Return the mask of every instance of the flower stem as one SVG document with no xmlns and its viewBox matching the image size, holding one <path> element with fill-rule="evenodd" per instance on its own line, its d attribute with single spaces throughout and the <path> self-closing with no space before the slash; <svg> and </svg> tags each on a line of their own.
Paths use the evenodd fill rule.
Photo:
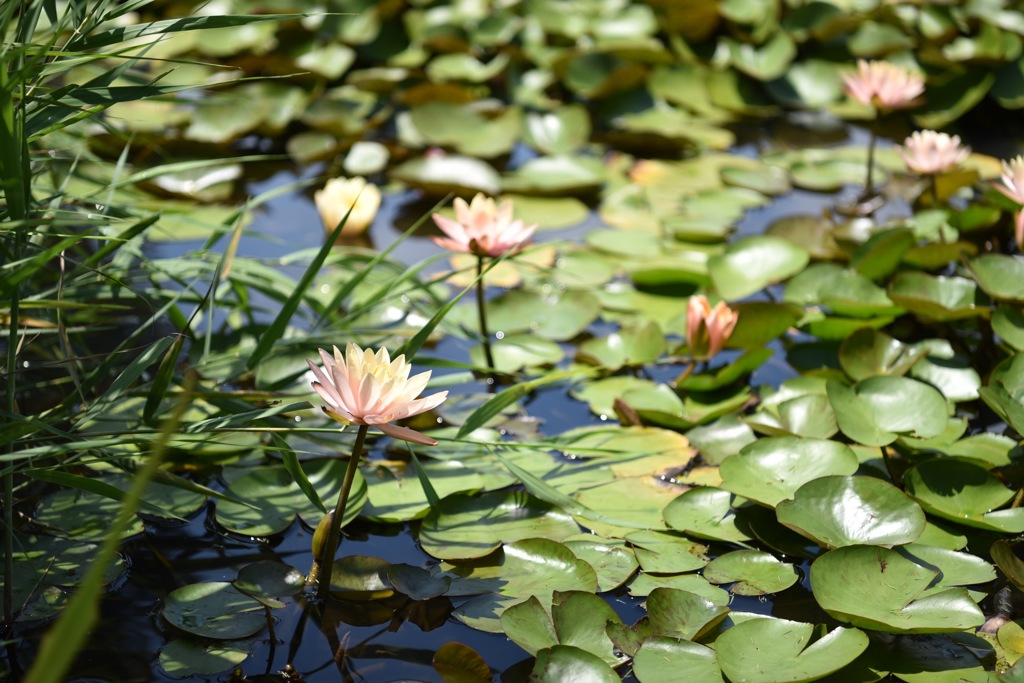
<svg viewBox="0 0 1024 683">
<path fill-rule="evenodd" d="M 317 588 L 317 599 L 323 601 L 328 598 L 334 559 L 337 548 L 342 520 L 360 459 L 362 449 L 368 429 L 368 425 L 360 425 L 345 473 L 338 500 L 332 517 L 328 535 L 321 557 L 315 559 L 315 563 L 320 565 L 320 573 Z"/>
<path fill-rule="evenodd" d="M 874 193 L 873 180 L 873 170 L 876 141 L 876 134 L 873 126 L 870 131 L 867 153 L 867 172 L 866 176 L 864 198 L 868 199 L 872 197 Z"/>
<path fill-rule="evenodd" d="M 930 184 L 929 182 L 932 200 L 935 208 L 939 208 L 939 196 L 937 186 L 937 178 L 936 174 L 930 174 L 929 176 Z M 943 224 L 940 222 L 938 229 L 940 241 L 943 244 L 948 243 Z"/>
<path fill-rule="evenodd" d="M 492 351 L 490 343 L 490 338 L 487 326 L 485 304 L 485 288 L 483 276 L 484 266 L 484 256 L 478 256 L 477 265 L 477 303 L 480 331 L 482 339 L 485 358 L 488 367 L 493 373 L 495 370 L 495 365 Z"/>
</svg>

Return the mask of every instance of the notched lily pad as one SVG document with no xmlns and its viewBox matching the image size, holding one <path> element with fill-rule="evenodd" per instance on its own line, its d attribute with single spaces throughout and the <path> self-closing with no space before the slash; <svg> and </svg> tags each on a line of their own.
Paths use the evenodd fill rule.
<svg viewBox="0 0 1024 683">
<path fill-rule="evenodd" d="M 985 617 L 964 588 L 950 588 L 934 592 L 928 590 L 939 574 L 937 570 L 915 562 L 895 550 L 869 546 L 850 546 L 825 553 L 812 564 L 810 575 L 812 590 L 819 605 L 832 616 L 841 621 L 869 629 L 895 633 L 930 633 L 953 632 L 978 627 Z"/>
</svg>

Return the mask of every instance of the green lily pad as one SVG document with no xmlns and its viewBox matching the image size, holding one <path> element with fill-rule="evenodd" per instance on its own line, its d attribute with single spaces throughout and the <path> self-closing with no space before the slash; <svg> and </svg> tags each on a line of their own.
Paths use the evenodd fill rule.
<svg viewBox="0 0 1024 683">
<path fill-rule="evenodd" d="M 263 604 L 238 591 L 229 582 L 206 582 L 187 585 L 173 591 L 165 598 L 161 614 L 171 625 L 194 635 L 220 640 L 230 640 L 248 637 L 260 631 L 267 623 Z"/>
<path fill-rule="evenodd" d="M 840 429 L 850 438 L 864 445 L 883 446 L 895 441 L 900 434 L 908 434 L 922 438 L 937 436 L 945 430 L 948 420 L 948 406 L 945 398 L 934 388 L 922 382 L 904 377 L 877 376 L 860 381 L 852 388 L 831 380 L 827 386 L 828 396 L 836 415 Z"/>
<path fill-rule="evenodd" d="M 728 542 L 742 543 L 752 540 L 752 536 L 737 525 L 736 506 L 741 500 L 728 491 L 711 487 L 696 487 L 678 496 L 663 510 L 664 517 L 669 526 L 698 538 Z"/>
<path fill-rule="evenodd" d="M 104 540 L 110 527 L 110 520 L 117 516 L 121 508 L 121 502 L 97 493 L 75 489 L 64 489 L 47 496 L 41 501 L 35 513 L 34 517 L 37 522 L 51 529 L 51 533 L 84 542 Z M 125 529 L 125 538 L 144 532 L 143 522 L 134 516 Z"/>
<path fill-rule="evenodd" d="M 196 676 L 212 676 L 226 672 L 241 664 L 249 655 L 249 647 L 224 642 L 204 643 L 182 639 L 173 639 L 159 653 L 159 663 L 164 672 L 173 678 L 188 678 Z"/>
<path fill-rule="evenodd" d="M 551 112 L 527 113 L 524 129 L 524 141 L 542 153 L 551 155 L 570 154 L 587 143 L 590 136 L 590 115 L 582 105 L 568 105 Z"/>
<path fill-rule="evenodd" d="M 642 365 L 656 361 L 666 349 L 665 338 L 657 324 L 652 322 L 639 322 L 606 336 L 588 340 L 580 344 L 578 359 L 595 363 L 608 370 L 614 371 L 624 366 Z"/>
<path fill-rule="evenodd" d="M 1004 360 L 995 367 L 990 375 L 988 385 L 979 390 L 980 395 L 987 405 L 991 408 L 1019 434 L 1024 434 L 1024 353 L 1019 353 Z"/>
<path fill-rule="evenodd" d="M 926 352 L 927 356 L 911 368 L 910 376 L 930 384 L 938 389 L 949 400 L 953 402 L 971 401 L 978 399 L 981 379 L 976 370 L 968 365 L 968 361 L 956 353 L 949 341 L 942 339 L 932 339 L 920 342 L 915 346 Z"/>
<path fill-rule="evenodd" d="M 876 281 L 892 273 L 899 264 L 904 254 L 916 241 L 913 232 L 906 228 L 892 228 L 879 231 L 873 234 L 863 243 L 859 246 L 850 259 L 850 267 L 860 274 L 871 280 Z"/>
<path fill-rule="evenodd" d="M 501 184 L 500 176 L 489 164 L 474 158 L 455 155 L 434 155 L 410 160 L 390 170 L 392 178 L 398 180 L 432 195 L 444 195 L 448 193 L 467 194 L 482 192 L 492 195 L 498 194 Z"/>
<path fill-rule="evenodd" d="M 621 679 L 609 665 L 596 656 L 582 649 L 565 645 L 556 645 L 550 648 L 539 651 L 536 656 L 536 663 L 529 679 L 538 683 L 560 683 L 571 680 L 577 680 L 598 683 L 618 683 Z"/>
<path fill-rule="evenodd" d="M 570 291 L 546 294 L 542 292 L 526 290 L 514 290 L 487 302 L 488 325 L 492 332 L 502 332 L 506 334 L 517 332 L 530 332 L 545 339 L 556 341 L 566 341 L 576 336 L 595 320 L 600 310 L 600 304 L 590 292 Z"/>
<path fill-rule="evenodd" d="M 874 477 L 854 476 L 827 476 L 812 480 L 797 489 L 792 500 L 782 501 L 776 507 L 777 519 L 784 525 L 826 547 L 833 548 L 862 544 L 890 546 L 911 543 L 920 537 L 925 527 L 925 516 L 919 505 L 893 485 Z"/>
<path fill-rule="evenodd" d="M 710 631 L 728 615 L 729 611 L 727 607 L 715 605 L 707 599 L 695 594 L 670 588 L 656 588 L 647 597 L 647 632 L 651 634 L 693 640 Z"/>
<path fill-rule="evenodd" d="M 570 515 L 521 491 L 487 493 L 478 496 L 456 493 L 443 498 L 424 518 L 420 530 L 419 539 L 424 551 L 440 559 L 466 559 L 486 556 L 500 546 L 502 542 L 510 542 L 526 538 L 545 538 L 560 540 L 577 533 L 579 528 Z"/>
<path fill-rule="evenodd" d="M 427 514 L 430 504 L 419 478 L 411 464 L 400 471 L 382 465 L 372 466 L 368 463 L 360 469 L 367 484 L 367 502 L 362 511 L 362 516 L 376 521 L 391 522 L 401 522 L 419 518 Z M 421 463 L 422 468 L 438 496 L 442 498 L 455 492 L 473 492 L 485 489 L 485 480 L 479 471 L 473 468 L 460 458 L 453 460 L 428 460 Z"/>
<path fill-rule="evenodd" d="M 628 588 L 630 596 L 639 597 L 646 597 L 657 588 L 669 588 L 696 594 L 707 599 L 713 604 L 727 607 L 732 599 L 728 591 L 712 584 L 700 574 L 675 574 L 661 575 L 649 574 L 641 572 L 629 584 Z"/>
<path fill-rule="evenodd" d="M 614 654 L 615 646 L 606 634 L 606 624 L 610 621 L 622 624 L 621 619 L 604 599 L 594 594 L 580 591 L 554 592 L 549 615 L 535 596 L 504 611 L 501 619 L 502 627 L 507 636 L 531 654 L 535 654 L 541 649 L 559 644 L 577 647 L 598 657 L 611 666 L 616 666 L 624 661 L 624 656 Z"/>
<path fill-rule="evenodd" d="M 673 574 L 694 571 L 707 565 L 707 547 L 689 540 L 677 533 L 651 530 L 632 531 L 624 539 L 633 546 L 636 557 L 643 571 L 649 573 L 668 573 Z"/>
<path fill-rule="evenodd" d="M 831 475 L 851 475 L 858 470 L 859 464 L 857 457 L 848 447 L 835 441 L 789 437 L 762 438 L 744 448 L 738 454 L 728 458 L 721 463 L 722 488 L 745 498 L 773 507 L 784 500 L 793 498 L 799 488 L 812 480 Z"/>
<path fill-rule="evenodd" d="M 888 285 L 887 292 L 890 299 L 910 312 L 920 316 L 925 319 L 943 322 L 986 314 L 988 310 L 980 294 L 974 281 L 959 277 L 938 277 L 916 272 L 904 272 L 897 275 Z"/>
<path fill-rule="evenodd" d="M 718 665 L 716 651 L 704 645 L 684 640 L 659 636 L 645 638 L 633 661 L 633 673 L 641 683 L 656 683 L 676 679 L 683 670 L 690 679 L 709 683 L 721 683 L 723 679 Z"/>
<path fill-rule="evenodd" d="M 805 250 L 781 238 L 761 236 L 747 238 L 731 244 L 722 255 L 712 257 L 708 263 L 709 272 L 716 289 L 727 302 L 741 299 L 762 289 L 767 285 L 784 280 L 802 270 L 808 264 L 809 256 Z"/>
<path fill-rule="evenodd" d="M 810 643 L 816 627 L 812 624 L 767 618 L 755 618 L 737 624 L 718 637 L 715 643 L 719 664 L 729 680 L 753 683 L 800 683 L 817 680 L 842 669 L 854 661 L 867 647 L 869 642 L 866 634 L 858 629 L 839 627 Z"/>
<path fill-rule="evenodd" d="M 251 536 L 268 536 L 283 532 L 292 524 L 297 513 L 309 526 L 316 526 L 324 513 L 310 501 L 283 466 L 250 468 L 247 474 L 229 481 L 229 490 L 241 500 L 249 501 L 256 509 L 228 500 L 217 501 L 216 522 L 233 532 Z M 346 463 L 340 460 L 325 460 L 306 468 L 306 475 L 317 490 L 321 500 L 336 500 Z M 366 501 L 366 482 L 357 470 L 341 525 L 345 526 L 358 516 Z"/>
<path fill-rule="evenodd" d="M 880 331 L 864 328 L 854 333 L 841 344 L 839 352 L 839 359 L 844 371 L 855 380 L 862 380 L 876 375 L 903 376 L 928 353 L 926 349 L 905 344 Z"/>
<path fill-rule="evenodd" d="M 783 562 L 770 553 L 753 550 L 738 550 L 721 555 L 710 562 L 703 570 L 703 577 L 713 584 L 733 584 L 730 590 L 733 594 L 759 596 L 777 593 L 795 584 L 799 578 L 795 566 Z"/>
<path fill-rule="evenodd" d="M 590 564 L 597 574 L 599 592 L 606 592 L 617 588 L 626 582 L 636 571 L 639 565 L 636 556 L 621 543 L 599 537 L 588 533 L 585 537 L 571 537 L 562 541 L 563 545 L 570 549 L 576 557 Z"/>
<path fill-rule="evenodd" d="M 394 589 L 413 600 L 428 600 L 445 594 L 450 587 L 451 577 L 442 575 L 435 575 L 423 568 L 403 563 L 404 564 L 391 564 L 387 570 L 387 581 Z"/>
<path fill-rule="evenodd" d="M 992 329 L 1007 344 L 1018 351 L 1024 350 L 1024 313 L 1020 308 L 1004 304 L 998 306 L 992 318 Z"/>
<path fill-rule="evenodd" d="M 556 364 L 562 360 L 564 353 L 559 345 L 549 340 L 525 334 L 514 334 L 505 336 L 498 342 L 491 344 L 495 370 L 510 374 L 527 367 Z M 470 350 L 470 360 L 479 367 L 486 367 L 486 359 L 482 346 L 476 346 Z"/>
<path fill-rule="evenodd" d="M 988 295 L 995 299 L 1016 302 L 1024 302 L 1024 257 L 998 254 L 984 254 L 969 261 L 968 266 L 979 285 Z"/>
<path fill-rule="evenodd" d="M 978 627 L 985 617 L 964 588 L 951 588 L 935 592 L 928 590 L 939 574 L 938 570 L 913 561 L 895 550 L 868 546 L 850 546 L 825 553 L 812 564 L 810 574 L 812 590 L 819 605 L 834 618 L 860 627 L 892 633 L 935 633 L 959 631 Z"/>
<path fill-rule="evenodd" d="M 331 594 L 348 600 L 372 600 L 390 597 L 395 591 L 388 578 L 390 563 L 382 558 L 360 555 L 346 555 L 334 560 L 331 577 L 330 590 Z"/>
<path fill-rule="evenodd" d="M 232 583 L 237 590 L 256 598 L 274 598 L 299 594 L 305 587 L 305 576 L 297 569 L 281 562 L 270 560 L 263 560 L 246 566 L 239 570 L 238 576 Z"/>
<path fill-rule="evenodd" d="M 1015 493 L 984 468 L 972 463 L 954 458 L 934 458 L 917 464 L 904 475 L 906 490 L 929 512 L 943 518 L 970 526 L 1008 533 L 1024 533 L 1024 508 L 999 509 L 1011 500 Z"/>
<path fill-rule="evenodd" d="M 719 464 L 728 457 L 736 454 L 745 446 L 755 441 L 756 437 L 748 425 L 733 415 L 726 415 L 710 423 L 695 427 L 686 432 L 686 436 L 692 446 L 696 448 L 705 461 L 712 465 Z"/>
<path fill-rule="evenodd" d="M 502 179 L 502 189 L 506 192 L 546 195 L 555 195 L 566 194 L 571 195 L 591 193 L 599 189 L 605 182 L 604 169 L 600 161 L 591 157 L 562 155 L 535 158 L 530 160 Z"/>
<path fill-rule="evenodd" d="M 483 657 L 470 647 L 458 642 L 448 642 L 438 648 L 433 657 L 432 663 L 436 671 L 440 674 L 443 681 L 451 681 L 461 683 L 487 683 L 492 680 L 491 671 Z"/>
</svg>

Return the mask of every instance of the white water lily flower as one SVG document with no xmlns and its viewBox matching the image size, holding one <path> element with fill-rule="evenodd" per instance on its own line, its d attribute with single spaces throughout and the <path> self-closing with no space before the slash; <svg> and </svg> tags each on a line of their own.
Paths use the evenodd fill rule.
<svg viewBox="0 0 1024 683">
<path fill-rule="evenodd" d="M 915 132 L 905 139 L 903 146 L 898 146 L 897 150 L 910 170 L 923 175 L 934 175 L 942 173 L 959 165 L 970 155 L 970 147 L 962 145 L 960 137 L 929 130 Z"/>
<path fill-rule="evenodd" d="M 333 356 L 324 349 L 318 350 L 323 364 L 322 370 L 312 361 L 307 361 L 316 379 L 312 383 L 312 387 L 324 402 L 323 411 L 334 420 L 348 425 L 370 425 L 395 438 L 426 445 L 436 445 L 437 441 L 421 433 L 390 423 L 434 409 L 446 399 L 448 391 L 417 399 L 432 374 L 428 371 L 409 378 L 411 366 L 402 355 L 392 361 L 386 349 L 382 347 L 375 355 L 371 349 L 364 350 L 350 341 L 344 354 L 335 346 Z"/>
<path fill-rule="evenodd" d="M 921 76 L 904 67 L 884 61 L 858 60 L 856 74 L 842 74 L 845 90 L 850 96 L 866 105 L 887 110 L 901 109 L 917 105 L 925 89 L 924 80 Z"/>
<path fill-rule="evenodd" d="M 1019 155 L 1009 162 L 1003 161 L 1003 173 L 1001 177 L 1002 185 L 995 185 L 996 189 L 1009 198 L 1017 203 L 1024 204 L 1024 156 Z M 1018 210 L 1015 215 L 1015 234 L 1018 251 L 1024 251 L 1024 210 Z"/>
<path fill-rule="evenodd" d="M 381 195 L 377 186 L 358 176 L 351 178 L 335 178 L 328 181 L 322 189 L 314 192 L 314 202 L 321 216 L 325 229 L 329 234 L 333 232 L 352 208 L 340 235 L 344 236 L 354 236 L 364 233 L 374 219 L 381 204 Z"/>
<path fill-rule="evenodd" d="M 461 197 L 454 200 L 456 221 L 437 214 L 433 214 L 433 221 L 447 234 L 446 238 L 432 237 L 435 243 L 452 251 L 470 253 L 480 256 L 498 257 L 508 252 L 520 250 L 536 229 L 536 225 L 526 226 L 522 220 L 513 220 L 513 203 L 506 199 L 499 204 L 480 193 L 475 196 L 469 205 Z"/>
</svg>

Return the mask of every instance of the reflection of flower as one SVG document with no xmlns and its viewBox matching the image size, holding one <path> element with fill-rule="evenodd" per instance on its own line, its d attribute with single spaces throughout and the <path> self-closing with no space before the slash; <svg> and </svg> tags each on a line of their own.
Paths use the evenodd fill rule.
<svg viewBox="0 0 1024 683">
<path fill-rule="evenodd" d="M 326 404 L 322 409 L 329 417 L 344 424 L 371 425 L 392 437 L 421 444 L 436 445 L 435 440 L 411 429 L 395 426 L 392 422 L 433 409 L 446 399 L 448 392 L 444 391 L 424 398 L 416 398 L 425 387 L 431 375 L 430 371 L 408 378 L 411 367 L 403 355 L 392 361 L 386 349 L 382 348 L 375 354 L 369 349 L 364 350 L 350 341 L 344 355 L 335 347 L 333 356 L 323 349 L 319 350 L 324 369 L 318 367 L 311 361 L 307 361 L 316 379 L 311 386 Z"/>
<path fill-rule="evenodd" d="M 686 322 L 686 338 L 689 351 L 694 358 L 709 359 L 721 351 L 732 333 L 738 321 L 738 313 L 720 301 L 713 309 L 704 295 L 696 295 L 689 298 Z"/>
<path fill-rule="evenodd" d="M 315 191 L 314 200 L 328 234 L 332 233 L 352 208 L 342 231 L 342 236 L 351 236 L 363 233 L 372 222 L 379 208 L 381 201 L 380 192 L 376 185 L 369 183 L 363 178 L 358 176 L 351 178 L 335 178 L 328 181 L 322 190 Z"/>
<path fill-rule="evenodd" d="M 970 148 L 961 144 L 960 137 L 928 130 L 916 132 L 906 138 L 902 147 L 896 148 L 910 170 L 923 175 L 935 175 L 955 167 L 964 161 L 970 154 Z"/>
<path fill-rule="evenodd" d="M 497 257 L 511 251 L 518 251 L 535 231 L 536 225 L 526 226 L 522 221 L 512 219 L 513 208 L 510 200 L 505 200 L 499 205 L 492 199 L 478 193 L 469 204 L 460 198 L 454 199 L 455 220 L 437 214 L 433 214 L 434 221 L 448 237 L 433 237 L 437 244 L 452 251 L 472 253 L 478 256 Z"/>
<path fill-rule="evenodd" d="M 1019 155 L 1009 162 L 1003 162 L 1003 173 L 1001 177 L 1002 185 L 995 185 L 996 189 L 1015 202 L 1024 204 L 1024 156 Z M 1024 210 L 1018 210 L 1015 215 L 1016 221 L 1015 234 L 1018 250 L 1024 251 Z"/>
<path fill-rule="evenodd" d="M 858 70 L 856 74 L 842 74 L 846 92 L 855 99 L 866 105 L 888 110 L 912 107 L 919 103 L 919 97 L 924 91 L 924 81 L 922 77 L 903 67 L 883 61 L 874 61 L 858 60 Z"/>
</svg>

